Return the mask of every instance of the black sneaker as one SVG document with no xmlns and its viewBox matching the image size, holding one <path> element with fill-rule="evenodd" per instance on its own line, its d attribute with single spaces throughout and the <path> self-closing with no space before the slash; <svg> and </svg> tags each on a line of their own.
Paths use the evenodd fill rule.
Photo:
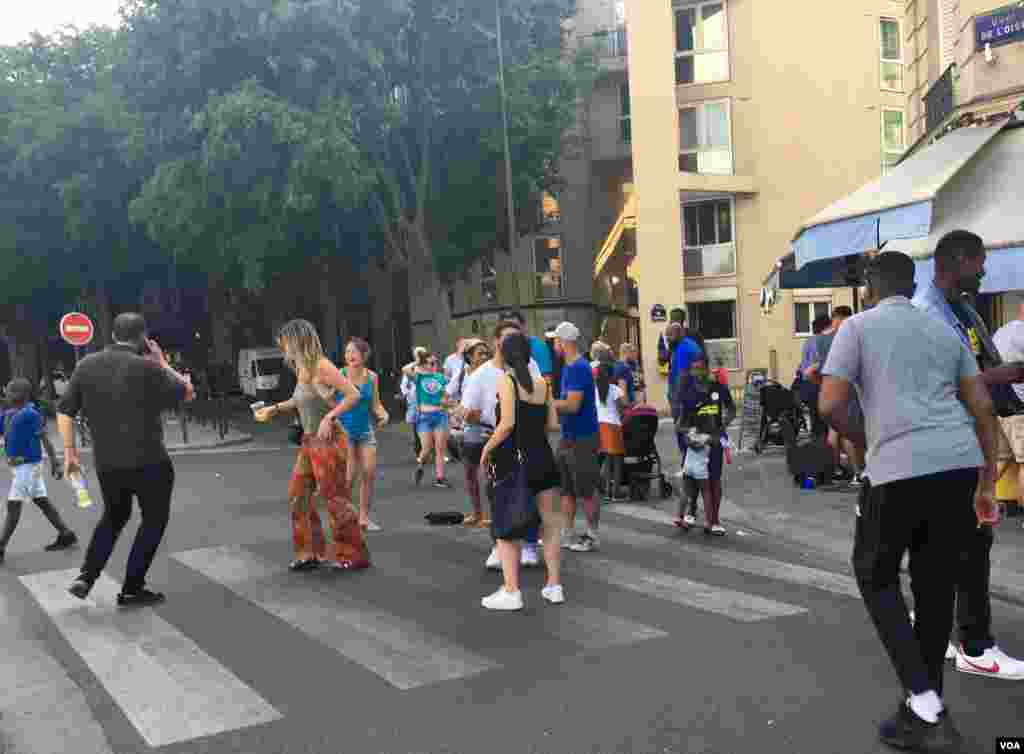
<svg viewBox="0 0 1024 754">
<path fill-rule="evenodd" d="M 434 487 L 440 489 L 452 489 L 452 484 L 443 478 L 440 479 L 436 479 L 433 484 Z"/>
<path fill-rule="evenodd" d="M 416 485 L 419 486 L 422 482 L 424 475 L 424 469 L 422 465 L 418 465 L 415 472 L 414 479 Z"/>
<path fill-rule="evenodd" d="M 156 592 L 144 588 L 135 592 L 129 593 L 120 593 L 117 598 L 117 604 L 120 606 L 142 607 L 156 605 L 164 602 L 166 598 L 164 594 Z"/>
<path fill-rule="evenodd" d="M 73 581 L 68 590 L 68 592 L 77 598 L 84 600 L 89 594 L 93 586 L 93 582 L 84 576 L 80 576 Z"/>
<path fill-rule="evenodd" d="M 0 549 L 0 564 L 1 566 L 4 562 L 5 558 L 5 551 L 4 549 Z"/>
<path fill-rule="evenodd" d="M 77 536 L 71 531 L 59 535 L 55 541 L 44 547 L 45 551 L 57 551 L 71 548 L 75 546 L 78 542 Z"/>
<path fill-rule="evenodd" d="M 911 710 L 908 702 L 904 701 L 899 706 L 895 714 L 880 725 L 879 736 L 882 742 L 899 749 L 908 749 L 929 754 L 963 754 L 963 740 L 953 723 L 947 710 L 940 713 L 938 722 L 934 724 L 924 721 Z"/>
</svg>

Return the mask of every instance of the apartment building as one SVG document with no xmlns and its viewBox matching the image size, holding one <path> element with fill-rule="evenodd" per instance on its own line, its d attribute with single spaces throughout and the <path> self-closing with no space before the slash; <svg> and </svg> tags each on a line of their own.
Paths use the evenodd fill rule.
<svg viewBox="0 0 1024 754">
<path fill-rule="evenodd" d="M 707 339 L 710 355 L 732 370 L 735 382 L 743 381 L 745 370 L 763 368 L 785 382 L 792 378 L 813 317 L 852 299 L 849 289 L 787 290 L 768 314 L 760 309 L 761 284 L 778 259 L 787 254 L 797 226 L 824 206 L 874 178 L 901 157 L 907 147 L 906 80 L 902 50 L 904 0 L 853 0 L 823 5 L 805 0 L 626 0 L 625 22 L 629 47 L 628 74 L 636 251 L 631 267 L 638 284 L 643 356 L 650 383 L 655 381 L 656 340 L 664 325 L 658 321 L 662 310 L 684 303 L 691 321 Z M 650 394 L 657 399 L 665 392 L 654 388 Z"/>
</svg>

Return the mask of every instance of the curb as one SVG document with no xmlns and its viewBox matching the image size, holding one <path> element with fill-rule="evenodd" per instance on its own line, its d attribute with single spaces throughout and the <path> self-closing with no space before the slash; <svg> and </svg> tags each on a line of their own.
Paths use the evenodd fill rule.
<svg viewBox="0 0 1024 754">
<path fill-rule="evenodd" d="M 174 455 L 192 452 L 233 447 L 250 443 L 253 439 L 252 435 L 242 433 L 241 436 L 221 441 L 205 442 L 186 445 L 178 444 L 166 444 L 167 454 Z M 93 450 L 92 446 L 80 448 L 80 452 L 84 455 L 91 454 Z"/>
</svg>

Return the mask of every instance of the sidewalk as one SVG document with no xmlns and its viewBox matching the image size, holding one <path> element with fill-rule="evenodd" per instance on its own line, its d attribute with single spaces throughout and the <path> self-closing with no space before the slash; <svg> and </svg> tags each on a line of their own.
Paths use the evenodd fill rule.
<svg viewBox="0 0 1024 754">
<path fill-rule="evenodd" d="M 188 443 L 185 443 L 181 425 L 176 416 L 175 417 L 164 422 L 164 431 L 166 446 L 170 453 L 176 453 L 227 447 L 248 443 L 253 439 L 251 435 L 241 431 L 232 426 L 223 439 L 212 423 L 204 426 L 192 421 L 187 424 Z M 55 448 L 60 453 L 62 446 L 62 442 L 57 429 L 55 420 L 49 420 L 46 426 Z M 91 453 L 91 446 L 81 447 L 82 453 Z"/>
<path fill-rule="evenodd" d="M 748 452 L 736 455 L 733 466 L 727 467 L 724 485 L 724 497 L 721 513 L 725 520 L 786 540 L 797 543 L 826 556 L 848 564 L 852 550 L 856 497 L 856 490 L 833 491 L 828 489 L 804 490 L 795 487 L 787 469 L 782 449 L 769 448 L 761 457 Z M 1024 518 L 1006 518 L 996 531 L 996 542 L 992 552 L 991 592 L 994 597 L 1024 607 Z M 678 451 L 670 431 L 663 427 L 658 437 L 658 446 L 668 474 L 678 470 Z M 669 478 L 678 489 L 680 480 Z"/>
</svg>

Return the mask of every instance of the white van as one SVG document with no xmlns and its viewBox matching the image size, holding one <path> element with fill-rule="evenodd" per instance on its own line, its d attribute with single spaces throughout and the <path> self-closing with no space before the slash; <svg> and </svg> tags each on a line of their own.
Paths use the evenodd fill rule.
<svg viewBox="0 0 1024 754">
<path fill-rule="evenodd" d="M 240 388 L 245 395 L 260 401 L 274 401 L 282 385 L 282 378 L 287 368 L 284 353 L 278 349 L 273 347 L 243 349 L 239 352 L 237 373 Z"/>
</svg>

